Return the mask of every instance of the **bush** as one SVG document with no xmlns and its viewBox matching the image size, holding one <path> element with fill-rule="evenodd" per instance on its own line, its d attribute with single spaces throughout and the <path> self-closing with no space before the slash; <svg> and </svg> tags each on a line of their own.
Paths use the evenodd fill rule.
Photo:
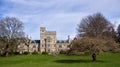
<svg viewBox="0 0 120 67">
<path fill-rule="evenodd" d="M 27 55 L 31 53 L 28 52 L 24 52 L 23 55 Z"/>
<path fill-rule="evenodd" d="M 66 54 L 66 51 L 62 50 L 58 53 L 62 54 Z"/>
<path fill-rule="evenodd" d="M 35 51 L 31 54 L 35 55 L 38 54 L 38 53 L 39 52 Z"/>
<path fill-rule="evenodd" d="M 117 49 L 119 45 L 117 43 L 116 44 L 114 40 L 109 38 L 109 39 L 106 37 L 93 37 L 95 38 L 88 37 L 84 37 L 79 39 L 73 40 L 72 45 L 70 48 L 70 51 L 69 49 L 67 53 L 70 54 L 84 55 L 93 53 L 100 54 L 98 53 L 109 52 L 114 52 L 112 51 L 116 52 L 119 52 L 119 50 L 114 50 Z"/>
<path fill-rule="evenodd" d="M 48 54 L 48 52 L 42 52 L 42 54 Z"/>
<path fill-rule="evenodd" d="M 20 55 L 20 53 L 18 52 L 14 52 L 14 55 Z"/>
</svg>

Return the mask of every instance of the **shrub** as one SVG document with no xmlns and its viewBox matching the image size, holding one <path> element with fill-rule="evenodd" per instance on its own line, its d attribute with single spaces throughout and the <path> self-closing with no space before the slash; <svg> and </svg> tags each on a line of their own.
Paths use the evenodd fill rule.
<svg viewBox="0 0 120 67">
<path fill-rule="evenodd" d="M 48 54 L 48 52 L 42 52 L 42 54 Z"/>
<path fill-rule="evenodd" d="M 20 53 L 18 52 L 14 52 L 14 55 L 20 55 Z"/>
<path fill-rule="evenodd" d="M 70 48 L 67 53 L 70 54 L 81 54 L 79 55 L 84 54 L 89 54 L 96 53 L 97 54 L 105 52 L 114 52 L 112 51 L 116 52 L 119 52 L 120 50 L 118 46 L 119 46 L 114 40 L 109 38 L 109 39 L 106 37 L 93 37 L 95 38 L 88 37 L 84 37 L 79 39 L 73 40 L 72 45 L 71 47 L 70 45 Z M 80 53 L 83 52 L 85 53 Z"/>
<path fill-rule="evenodd" d="M 58 53 L 62 54 L 66 54 L 66 51 L 62 50 Z"/>
<path fill-rule="evenodd" d="M 27 55 L 31 53 L 28 52 L 24 52 L 23 55 Z"/>
<path fill-rule="evenodd" d="M 31 54 L 35 55 L 38 54 L 38 53 L 39 52 L 35 51 Z"/>
</svg>

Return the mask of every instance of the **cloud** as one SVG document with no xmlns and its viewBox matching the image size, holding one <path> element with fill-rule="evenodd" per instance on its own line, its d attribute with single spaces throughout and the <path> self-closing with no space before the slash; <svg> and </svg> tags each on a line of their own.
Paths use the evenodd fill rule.
<svg viewBox="0 0 120 67">
<path fill-rule="evenodd" d="M 57 31 L 57 39 L 66 39 L 67 35 L 71 35 L 72 38 L 74 38 L 76 34 L 77 30 L 76 32 L 77 25 L 81 20 L 83 18 L 87 16 L 88 15 L 92 15 L 94 13 L 99 12 L 104 13 L 102 14 L 106 16 L 105 17 L 113 23 L 113 21 L 117 21 L 116 28 L 120 21 L 119 19 L 120 15 L 119 0 L 98 0 L 64 0 L 65 1 L 57 0 L 5 0 L 1 0 L 0 3 L 0 11 L 1 9 L 0 15 L 1 15 L 0 17 L 4 17 L 9 16 L 20 18 L 19 19 L 24 22 L 25 30 L 26 34 L 30 35 L 34 39 L 41 39 L 39 38 L 40 32 L 39 34 L 40 26 L 47 26 L 45 27 L 49 30 Z"/>
<path fill-rule="evenodd" d="M 120 17 L 118 18 L 114 18 L 110 19 L 110 20 L 114 26 L 114 27 L 117 32 L 117 28 L 120 23 Z"/>
<path fill-rule="evenodd" d="M 87 15 L 87 13 L 55 13 L 57 14 L 52 14 L 48 15 L 47 19 L 43 21 L 46 26 L 49 30 L 56 30 L 58 35 L 57 37 L 61 39 L 65 39 L 67 37 L 65 36 L 71 35 L 72 38 L 75 37 L 76 33 L 76 30 L 77 26 L 76 28 L 77 24 L 81 21 L 80 20 L 82 17 Z"/>
</svg>

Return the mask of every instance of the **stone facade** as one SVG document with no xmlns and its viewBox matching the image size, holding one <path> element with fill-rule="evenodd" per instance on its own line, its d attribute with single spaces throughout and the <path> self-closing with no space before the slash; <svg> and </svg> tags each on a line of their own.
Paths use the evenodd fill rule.
<svg viewBox="0 0 120 67">
<path fill-rule="evenodd" d="M 35 51 L 39 51 L 39 47 L 40 43 L 39 45 L 39 39 L 38 41 L 34 40 L 33 41 L 31 40 L 32 41 L 28 44 L 29 46 L 29 47 L 24 43 L 20 43 L 18 46 L 18 50 L 17 51 L 21 53 L 21 54 L 25 52 L 29 52 L 28 51 L 31 53 Z"/>
<path fill-rule="evenodd" d="M 30 40 L 28 40 L 29 44 L 27 45 L 24 43 L 20 43 L 22 44 L 18 45 L 18 51 L 21 53 L 23 53 L 27 51 L 32 52 L 37 51 L 42 53 L 43 52 L 54 53 L 58 53 L 62 50 L 67 50 L 68 48 L 68 46 L 70 42 L 70 38 L 69 35 L 67 40 L 57 40 L 56 35 L 56 31 L 47 31 L 45 27 L 40 27 L 40 40 L 33 40 L 33 42 L 31 38 L 27 38 Z"/>
<path fill-rule="evenodd" d="M 40 27 L 40 52 L 49 52 L 47 53 L 59 52 L 60 50 L 64 50 L 68 49 L 67 46 L 68 46 L 70 41 L 70 37 L 68 37 L 68 40 L 61 42 L 59 41 L 58 43 L 58 40 L 56 38 L 56 31 L 47 31 L 45 27 Z"/>
</svg>

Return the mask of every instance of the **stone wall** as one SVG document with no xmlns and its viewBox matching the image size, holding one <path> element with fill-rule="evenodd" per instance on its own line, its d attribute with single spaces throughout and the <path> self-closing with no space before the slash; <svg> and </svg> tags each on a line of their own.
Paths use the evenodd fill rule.
<svg viewBox="0 0 120 67">
<path fill-rule="evenodd" d="M 70 39 L 69 35 L 67 40 L 63 40 L 59 41 L 56 39 L 56 31 L 47 31 L 45 27 L 40 27 L 40 39 L 38 43 L 37 41 L 39 40 L 35 41 L 32 41 L 30 38 L 31 42 L 30 44 L 29 42 L 29 48 L 27 47 L 28 46 L 23 43 L 21 43 L 18 47 L 18 51 L 22 53 L 29 50 L 29 52 L 33 52 L 35 51 L 42 52 L 40 53 L 47 51 L 45 52 L 52 53 L 58 53 L 62 50 L 67 50 L 68 48 L 68 46 L 70 42 L 69 38 Z"/>
</svg>

